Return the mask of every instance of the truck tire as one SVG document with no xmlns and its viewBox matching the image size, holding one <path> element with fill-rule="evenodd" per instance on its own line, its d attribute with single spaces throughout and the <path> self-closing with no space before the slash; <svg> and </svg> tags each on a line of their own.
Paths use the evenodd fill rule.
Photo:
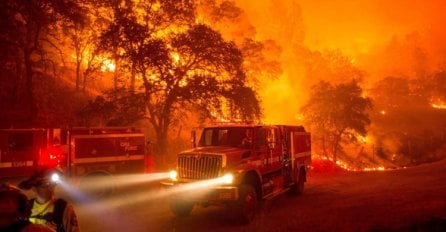
<svg viewBox="0 0 446 232">
<path fill-rule="evenodd" d="M 295 175 L 299 177 L 298 178 L 296 182 L 295 180 L 294 183 L 291 187 L 290 192 L 293 195 L 300 195 L 302 194 L 304 190 L 305 178 L 305 172 L 303 168 L 300 168 L 298 172 L 299 173 Z"/>
<path fill-rule="evenodd" d="M 190 201 L 183 200 L 179 200 L 175 199 L 170 201 L 170 207 L 171 211 L 174 215 L 182 217 L 190 215 L 191 212 L 194 206 L 194 203 Z"/>
<path fill-rule="evenodd" d="M 253 186 L 251 185 L 244 184 L 239 187 L 239 198 L 236 206 L 238 218 L 239 222 L 243 224 L 247 224 L 253 221 L 255 217 L 256 213 L 257 205 L 257 195 L 255 190 Z"/>
</svg>

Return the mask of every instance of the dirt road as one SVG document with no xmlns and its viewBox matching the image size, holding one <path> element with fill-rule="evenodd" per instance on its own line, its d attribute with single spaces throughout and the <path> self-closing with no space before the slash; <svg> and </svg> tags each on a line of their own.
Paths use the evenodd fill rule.
<svg viewBox="0 0 446 232">
<path fill-rule="evenodd" d="M 446 231 L 446 161 L 404 169 L 386 171 L 319 174 L 313 173 L 308 179 L 304 195 L 296 197 L 283 195 L 265 204 L 252 224 L 244 226 L 238 225 L 230 221 L 227 216 L 227 211 L 220 207 L 195 208 L 191 216 L 183 218 L 176 218 L 170 213 L 166 198 L 159 196 L 164 191 L 156 189 L 152 191 L 143 191 L 137 190 L 122 194 L 118 201 L 113 199 L 95 204 L 81 204 L 76 206 L 82 231 L 185 231 L 331 231 Z"/>
</svg>

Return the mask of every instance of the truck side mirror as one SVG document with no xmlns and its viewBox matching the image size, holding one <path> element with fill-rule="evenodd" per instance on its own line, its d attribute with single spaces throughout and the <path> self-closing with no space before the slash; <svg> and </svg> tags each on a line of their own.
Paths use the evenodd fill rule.
<svg viewBox="0 0 446 232">
<path fill-rule="evenodd" d="M 197 147 L 196 146 L 196 132 L 197 131 L 193 130 L 191 132 L 191 143 L 193 148 Z"/>
</svg>

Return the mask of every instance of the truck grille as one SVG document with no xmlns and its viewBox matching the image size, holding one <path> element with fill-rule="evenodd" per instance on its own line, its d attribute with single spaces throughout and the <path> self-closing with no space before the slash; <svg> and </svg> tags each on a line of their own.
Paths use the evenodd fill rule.
<svg viewBox="0 0 446 232">
<path fill-rule="evenodd" d="M 178 158 L 178 169 L 179 179 L 184 179 L 199 180 L 216 178 L 219 174 L 222 167 L 222 156 L 201 154 L 202 155 L 180 155 Z"/>
</svg>

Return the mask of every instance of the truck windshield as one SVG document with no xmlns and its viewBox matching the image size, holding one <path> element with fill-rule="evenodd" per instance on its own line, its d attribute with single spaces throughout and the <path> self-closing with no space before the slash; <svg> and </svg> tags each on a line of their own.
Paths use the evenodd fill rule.
<svg viewBox="0 0 446 232">
<path fill-rule="evenodd" d="M 225 128 L 206 128 L 204 129 L 199 142 L 199 146 L 220 146 L 239 147 L 243 147 L 248 148 L 252 147 L 252 141 L 253 129 L 249 127 L 227 127 Z"/>
</svg>

